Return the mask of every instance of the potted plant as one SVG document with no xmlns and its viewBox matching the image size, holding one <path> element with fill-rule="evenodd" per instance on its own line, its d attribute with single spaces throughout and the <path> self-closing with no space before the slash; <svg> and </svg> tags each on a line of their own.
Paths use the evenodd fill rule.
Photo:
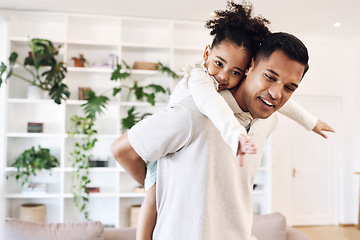
<svg viewBox="0 0 360 240">
<path fill-rule="evenodd" d="M 82 105 L 85 116 L 80 116 L 76 115 L 71 118 L 71 124 L 69 134 L 72 138 L 76 136 L 76 140 L 73 151 L 70 154 L 70 160 L 74 169 L 72 176 L 72 191 L 74 198 L 74 204 L 84 215 L 85 219 L 90 220 L 87 205 L 89 201 L 89 192 L 88 184 L 92 182 L 89 177 L 89 168 L 90 166 L 89 161 L 92 156 L 92 151 L 98 139 L 96 137 L 97 131 L 94 127 L 94 121 L 96 120 L 96 116 L 102 113 L 105 106 L 109 99 L 105 96 L 96 96 L 92 90 L 85 89 L 84 92 L 86 103 Z"/>
<path fill-rule="evenodd" d="M 79 54 L 79 57 L 72 57 L 72 60 L 74 60 L 74 67 L 85 67 L 85 63 L 87 62 L 83 55 L 84 54 Z"/>
<path fill-rule="evenodd" d="M 128 93 L 127 100 L 129 100 L 132 94 L 135 98 L 135 99 L 140 101 L 144 100 L 154 106 L 156 102 L 156 94 L 167 93 L 170 95 L 170 89 L 165 90 L 161 85 L 153 84 L 144 85 L 140 85 L 138 81 L 134 81 L 132 86 L 128 86 L 122 83 L 120 88 L 113 88 L 113 96 L 119 93 L 123 88 L 127 88 L 129 90 Z M 140 113 L 136 111 L 136 109 L 133 105 L 127 112 L 128 115 L 121 120 L 122 128 L 123 132 L 129 129 L 134 125 L 143 118 L 139 116 Z M 132 75 L 131 74 L 130 68 L 126 63 L 127 62 L 122 61 L 113 72 L 111 76 L 111 81 L 118 81 L 122 82 Z M 164 65 L 159 61 L 156 65 L 157 69 L 161 74 L 165 74 L 172 78 L 176 78 L 179 76 L 168 67 Z"/>
<path fill-rule="evenodd" d="M 59 162 L 57 158 L 50 154 L 50 150 L 46 148 L 42 148 L 39 144 L 37 152 L 34 147 L 26 150 L 18 156 L 15 162 L 11 166 L 17 169 L 16 175 L 15 173 L 16 180 L 20 180 L 22 186 L 29 182 L 29 176 L 36 176 L 36 173 L 42 170 L 49 170 L 52 168 L 59 166 Z"/>
<path fill-rule="evenodd" d="M 97 131 L 95 128 L 95 122 L 98 115 L 102 114 L 109 100 L 109 98 L 103 95 L 98 96 L 90 89 L 84 89 L 85 103 L 81 105 L 85 116 L 80 116 L 76 115 L 71 118 L 71 128 L 68 134 L 76 139 L 74 149 L 70 154 L 69 160 L 72 162 L 72 166 L 74 169 L 72 177 L 72 192 L 74 196 L 74 204 L 84 215 L 85 219 L 89 220 L 89 213 L 87 209 L 87 205 L 89 202 L 89 197 L 88 184 L 92 182 L 89 176 L 89 160 L 92 156 L 92 151 L 97 141 Z M 121 91 L 123 87 L 128 88 L 130 93 L 134 94 L 138 100 L 144 99 L 152 105 L 155 105 L 155 95 L 158 93 L 166 93 L 166 90 L 162 86 L 153 84 L 141 86 L 135 81 L 132 87 L 122 84 L 118 87 L 113 87 L 113 97 Z M 118 65 L 111 75 L 111 80 L 116 81 L 120 80 L 120 82 L 130 77 L 131 75 L 130 67 L 122 60 L 122 64 Z M 123 130 L 130 128 L 137 122 L 140 120 L 139 113 L 135 112 L 135 107 L 132 107 L 128 112 L 128 116 L 122 119 Z M 159 63 L 158 71 L 168 74 L 172 77 L 176 77 L 176 74 L 169 68 Z"/>
<path fill-rule="evenodd" d="M 63 62 L 59 62 L 55 59 L 59 52 L 60 46 L 56 48 L 50 40 L 35 38 L 29 41 L 30 53 L 24 60 L 23 64 L 17 64 L 18 52 L 11 52 L 8 65 L 2 62 L 0 64 L 0 88 L 4 81 L 7 81 L 11 77 L 15 77 L 29 83 L 33 86 L 45 91 L 49 92 L 48 94 L 55 103 L 60 104 L 62 100 L 66 100 L 70 95 L 67 85 L 63 81 L 67 72 L 67 70 Z M 15 70 L 19 66 L 25 70 L 28 74 L 22 75 Z"/>
<path fill-rule="evenodd" d="M 123 88 L 127 88 L 129 90 L 127 100 L 129 100 L 132 94 L 136 99 L 141 101 L 145 100 L 154 106 L 156 101 L 155 100 L 156 95 L 160 93 L 166 93 L 167 91 L 160 85 L 155 84 L 141 85 L 140 86 L 139 81 L 134 81 L 132 86 L 128 86 L 122 83 L 120 88 L 113 88 L 113 96 L 119 93 Z M 127 62 L 122 61 L 122 64 L 117 65 L 117 68 L 113 72 L 111 76 L 112 81 L 119 81 L 121 82 L 130 77 L 131 75 L 130 67 L 125 63 Z M 163 74 L 166 74 L 171 77 L 174 78 L 178 77 L 175 72 L 172 71 L 169 67 L 165 66 L 159 61 L 156 65 L 159 72 Z M 169 89 L 168 92 L 169 94 Z"/>
<path fill-rule="evenodd" d="M 71 162 L 74 169 L 72 176 L 72 185 L 71 190 L 74 197 L 74 204 L 84 215 L 85 219 L 89 220 L 89 213 L 87 209 L 87 205 L 89 201 L 89 197 L 88 184 L 92 182 L 89 177 L 89 160 L 92 156 L 92 151 L 98 139 L 95 136 L 97 132 L 94 128 L 94 120 L 90 117 L 87 116 L 83 117 L 76 115 L 71 118 L 71 131 L 68 133 L 73 137 L 78 134 L 80 136 L 76 138 L 76 142 L 73 150 L 70 154 L 70 159 L 75 160 Z"/>
</svg>

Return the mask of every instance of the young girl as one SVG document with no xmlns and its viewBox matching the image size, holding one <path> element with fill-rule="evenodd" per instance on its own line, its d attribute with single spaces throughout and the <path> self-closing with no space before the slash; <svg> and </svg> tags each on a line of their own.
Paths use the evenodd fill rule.
<svg viewBox="0 0 360 240">
<path fill-rule="evenodd" d="M 230 89 L 238 85 L 242 78 L 244 77 L 251 60 L 263 40 L 269 33 L 269 29 L 265 26 L 270 22 L 262 17 L 251 17 L 252 9 L 251 5 L 242 5 L 229 2 L 225 11 L 216 11 L 217 17 L 207 22 L 206 27 L 211 29 L 211 33 L 214 37 L 211 47 L 207 46 L 204 52 L 203 61 L 194 64 L 188 65 L 184 68 L 185 76 L 176 87 L 170 99 L 170 104 L 177 103 L 190 96 L 193 98 L 196 105 L 201 112 L 208 117 L 220 132 L 222 137 L 229 145 L 240 166 L 243 166 L 243 154 L 256 154 L 256 149 L 254 145 L 247 137 L 247 131 L 251 125 L 249 123 L 247 129 L 242 126 L 235 117 L 233 112 L 225 101 L 218 92 L 225 89 Z M 136 240 L 152 239 L 152 233 L 155 226 L 157 213 L 156 208 L 156 162 L 147 163 L 147 173 L 145 181 L 146 196 L 142 205 L 138 220 L 137 229 Z M 282 111 L 285 115 L 295 120 L 309 130 L 314 129 L 312 130 L 325 137 L 322 131 L 333 131 L 331 127 L 312 116 L 294 102 L 289 100 L 287 104 L 283 106 Z M 249 116 L 248 124 L 252 118 Z"/>
</svg>

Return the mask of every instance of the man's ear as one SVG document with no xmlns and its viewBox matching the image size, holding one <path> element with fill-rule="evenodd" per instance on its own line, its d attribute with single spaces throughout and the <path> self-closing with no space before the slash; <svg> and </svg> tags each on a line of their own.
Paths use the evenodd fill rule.
<svg viewBox="0 0 360 240">
<path fill-rule="evenodd" d="M 246 75 L 247 75 L 249 71 L 254 69 L 255 66 L 254 57 L 251 59 L 251 62 L 249 68 L 246 69 L 245 74 Z"/>
<path fill-rule="evenodd" d="M 211 50 L 211 49 L 210 45 L 207 45 L 204 51 L 203 58 L 204 61 L 206 62 L 210 54 Z"/>
</svg>

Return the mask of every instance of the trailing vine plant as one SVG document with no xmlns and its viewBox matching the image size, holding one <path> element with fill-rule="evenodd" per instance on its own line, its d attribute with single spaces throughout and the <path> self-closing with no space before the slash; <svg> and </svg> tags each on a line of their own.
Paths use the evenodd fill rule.
<svg viewBox="0 0 360 240">
<path fill-rule="evenodd" d="M 72 161 L 73 173 L 73 181 L 72 192 L 74 196 L 74 204 L 84 215 L 85 219 L 90 220 L 87 205 L 89 201 L 89 194 L 87 187 L 91 180 L 89 177 L 89 160 L 92 156 L 92 151 L 97 141 L 96 135 L 98 131 L 94 128 L 94 124 L 98 115 L 102 114 L 109 100 L 109 98 L 103 95 L 96 96 L 95 92 L 91 90 L 85 90 L 85 96 L 86 102 L 81 105 L 86 116 L 80 116 L 76 115 L 71 118 L 71 125 L 70 136 L 75 137 L 76 141 L 73 152 L 70 153 L 70 160 Z M 152 105 L 155 105 L 155 101 L 157 93 L 166 93 L 171 91 L 165 90 L 161 85 L 151 84 L 143 86 L 138 83 L 138 81 L 134 81 L 132 86 L 125 85 L 123 81 L 131 77 L 131 69 L 123 60 L 111 74 L 111 81 L 119 81 L 119 86 L 112 89 L 112 95 L 115 96 L 120 93 L 123 88 L 127 88 L 129 90 L 129 94 L 135 94 L 136 100 L 145 100 Z M 123 131 L 130 128 L 140 120 L 139 114 L 133 105 L 128 111 L 128 116 L 122 119 L 121 122 Z M 171 77 L 177 77 L 177 75 L 169 68 L 160 63 L 158 63 L 159 71 L 168 75 Z"/>
<path fill-rule="evenodd" d="M 104 96 L 97 97 L 93 91 L 86 90 L 85 95 L 87 98 L 87 102 L 83 104 L 85 116 L 80 116 L 76 115 L 71 118 L 71 128 L 69 132 L 70 136 L 75 137 L 76 141 L 74 149 L 70 154 L 70 159 L 72 162 L 73 173 L 72 174 L 72 193 L 74 197 L 74 205 L 83 213 L 86 220 L 90 220 L 87 205 L 89 201 L 89 192 L 87 189 L 88 185 L 91 181 L 89 177 L 89 160 L 92 156 L 92 151 L 98 139 L 96 137 L 97 131 L 94 127 L 94 123 L 97 114 L 101 114 L 106 104 L 109 99 Z"/>
</svg>

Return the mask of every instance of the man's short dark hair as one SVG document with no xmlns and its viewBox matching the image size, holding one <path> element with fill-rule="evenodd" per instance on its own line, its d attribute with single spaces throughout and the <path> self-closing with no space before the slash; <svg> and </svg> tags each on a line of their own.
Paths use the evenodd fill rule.
<svg viewBox="0 0 360 240">
<path fill-rule="evenodd" d="M 308 62 L 309 58 L 307 49 L 305 45 L 296 37 L 287 33 L 279 32 L 277 33 L 273 33 L 268 36 L 263 42 L 260 47 L 256 55 L 254 60 L 256 64 L 263 60 L 267 60 L 272 54 L 274 51 L 278 50 L 282 51 L 287 57 L 300 63 L 304 65 L 305 69 L 303 75 L 306 73 L 309 68 Z"/>
</svg>

